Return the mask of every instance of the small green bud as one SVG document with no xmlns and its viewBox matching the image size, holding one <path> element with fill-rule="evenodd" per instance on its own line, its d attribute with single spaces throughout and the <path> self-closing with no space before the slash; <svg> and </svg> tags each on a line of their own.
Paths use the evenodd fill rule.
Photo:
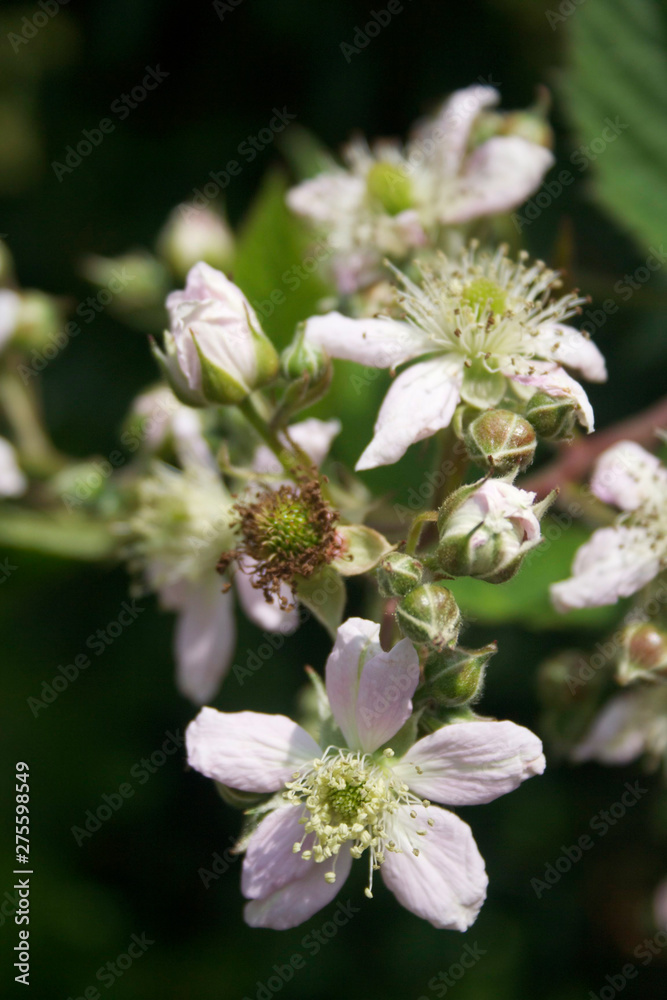
<svg viewBox="0 0 667 1000">
<path fill-rule="evenodd" d="M 616 679 L 623 686 L 639 679 L 658 679 L 667 673 L 667 632 L 649 623 L 628 625 L 623 631 L 621 648 L 616 670 Z"/>
<path fill-rule="evenodd" d="M 199 208 L 191 204 L 181 204 L 171 212 L 157 239 L 156 247 L 159 254 L 167 263 L 178 279 L 185 279 L 191 268 L 201 260 L 222 271 L 228 271 L 232 266 L 234 254 L 234 238 L 231 230 L 225 219 L 216 211 L 207 207 Z"/>
<path fill-rule="evenodd" d="M 456 707 L 476 701 L 481 697 L 485 672 L 490 659 L 497 651 L 497 644 L 494 642 L 478 650 L 468 650 L 461 647 L 449 648 L 430 654 L 425 663 L 424 669 L 427 695 L 440 704 L 449 707 Z"/>
<path fill-rule="evenodd" d="M 305 325 L 300 324 L 292 342 L 282 353 L 280 359 L 282 375 L 291 381 L 306 377 L 312 382 L 318 382 L 326 375 L 330 364 L 328 357 L 319 346 L 305 338 Z"/>
<path fill-rule="evenodd" d="M 434 650 L 441 650 L 456 641 L 461 624 L 460 611 L 451 592 L 438 584 L 431 583 L 418 586 L 402 599 L 396 610 L 397 620 L 404 634 L 414 642 L 426 645 Z"/>
<path fill-rule="evenodd" d="M 503 475 L 513 472 L 525 470 L 532 462 L 536 446 L 536 437 L 534 429 L 529 422 L 517 414 L 507 410 L 495 409 L 481 414 L 468 425 L 464 433 L 464 441 L 469 458 L 476 464 L 488 470 Z"/>
<path fill-rule="evenodd" d="M 404 553 L 398 552 L 390 552 L 382 561 L 377 570 L 378 585 L 381 596 L 386 598 L 395 597 L 404 597 L 421 584 L 423 573 L 423 565 L 416 559 Z"/>
<path fill-rule="evenodd" d="M 526 406 L 525 415 L 539 437 L 548 441 L 564 441 L 572 438 L 577 419 L 577 404 L 572 398 L 563 396 L 559 397 L 553 397 L 541 391 L 531 397 Z"/>
<path fill-rule="evenodd" d="M 412 207 L 413 201 L 412 183 L 400 166 L 386 162 L 377 162 L 369 169 L 366 180 L 368 193 L 372 199 L 377 200 L 388 214 L 394 216 Z"/>
<path fill-rule="evenodd" d="M 39 291 L 27 291 L 19 294 L 20 304 L 13 336 L 13 342 L 18 346 L 24 349 L 35 349 L 39 350 L 53 343 L 58 344 L 58 338 L 62 336 L 62 329 L 64 318 L 63 310 L 56 299 Z"/>
</svg>

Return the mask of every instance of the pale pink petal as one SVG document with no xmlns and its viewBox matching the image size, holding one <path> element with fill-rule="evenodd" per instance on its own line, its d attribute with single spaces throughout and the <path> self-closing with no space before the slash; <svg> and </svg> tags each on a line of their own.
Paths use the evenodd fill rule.
<svg viewBox="0 0 667 1000">
<path fill-rule="evenodd" d="M 640 528 L 631 528 L 622 526 L 597 529 L 588 541 L 579 548 L 574 561 L 570 578 L 551 585 L 550 592 L 553 605 L 560 612 L 587 607 L 595 607 L 615 603 L 619 598 L 631 596 L 656 576 L 660 570 L 660 561 L 657 555 L 651 548 L 645 532 Z"/>
<path fill-rule="evenodd" d="M 309 457 L 315 465 L 319 468 L 328 454 L 333 440 L 340 432 L 342 425 L 338 419 L 323 421 L 313 417 L 291 425 L 288 429 L 289 436 Z M 252 468 L 259 473 L 279 475 L 284 472 L 283 467 L 274 453 L 265 445 L 260 445 L 256 450 L 252 460 Z M 281 434 L 282 443 L 287 443 Z"/>
<path fill-rule="evenodd" d="M 258 792 L 274 792 L 284 786 L 296 770 L 319 756 L 320 749 L 310 735 L 286 716 L 249 712 L 225 713 L 205 706 L 185 731 L 189 765 L 206 776 L 238 790 Z"/>
<path fill-rule="evenodd" d="M 442 356 L 432 360 L 415 364 L 404 371 L 394 380 L 384 400 L 375 425 L 375 435 L 355 466 L 358 471 L 394 463 L 401 458 L 411 444 L 430 436 L 449 425 L 459 400 L 463 374 L 462 360 L 453 356 Z"/>
<path fill-rule="evenodd" d="M 667 928 L 667 880 L 663 880 L 656 888 L 653 897 L 653 913 L 655 925 L 663 931 Z"/>
<path fill-rule="evenodd" d="M 22 495 L 28 487 L 28 480 L 19 467 L 15 449 L 5 438 L 0 437 L 0 497 L 14 497 Z"/>
<path fill-rule="evenodd" d="M 390 651 L 378 653 L 365 661 L 359 684 L 356 711 L 356 724 L 360 748 L 365 752 L 372 752 L 391 739 L 412 714 L 412 697 L 420 678 L 419 658 L 416 650 L 409 639 L 402 639 Z"/>
<path fill-rule="evenodd" d="M 382 652 L 379 639 L 380 625 L 370 621 L 358 618 L 349 618 L 338 629 L 335 643 L 326 663 L 325 674 L 327 694 L 334 719 L 347 741 L 348 747 L 355 749 L 360 748 L 356 709 L 359 684 L 364 662 Z"/>
<path fill-rule="evenodd" d="M 164 588 L 159 592 L 163 606 L 177 612 L 174 642 L 177 687 L 182 694 L 197 704 L 203 704 L 214 697 L 230 665 L 236 643 L 236 631 L 231 594 L 222 594 L 223 582 L 217 574 L 212 572 L 199 582 L 180 581 L 177 585 Z"/>
<path fill-rule="evenodd" d="M 594 416 L 592 407 L 582 386 L 560 367 L 550 362 L 535 361 L 530 363 L 529 369 L 525 373 L 507 371 L 506 374 L 515 381 L 525 385 L 532 386 L 552 396 L 557 397 L 563 396 L 573 400 L 577 407 L 577 416 L 579 421 L 589 434 L 594 430 Z"/>
<path fill-rule="evenodd" d="M 418 805 L 411 808 L 418 814 L 416 819 L 411 819 L 409 807 L 401 807 L 391 820 L 388 839 L 393 839 L 401 853 L 387 850 L 380 870 L 385 883 L 402 905 L 438 928 L 464 931 L 473 924 L 485 900 L 488 882 L 483 861 L 468 825 L 453 814 L 436 806 L 425 807 Z M 421 837 L 417 830 L 427 831 Z M 412 849 L 417 849 L 419 853 L 416 857 Z M 433 826 L 428 826 L 428 820 L 433 821 Z"/>
<path fill-rule="evenodd" d="M 335 311 L 322 316 L 314 316 L 306 321 L 306 338 L 320 347 L 331 357 L 354 361 L 375 368 L 391 368 L 434 349 L 432 338 L 425 332 L 405 322 L 384 318 L 372 318 L 352 319 Z"/>
<path fill-rule="evenodd" d="M 526 779 L 543 772 L 545 765 L 541 740 L 530 731 L 509 721 L 480 721 L 457 723 L 445 726 L 418 741 L 394 767 L 394 771 L 416 794 L 435 801 L 451 805 L 471 805 L 489 802 L 513 790 Z"/>
<path fill-rule="evenodd" d="M 366 192 L 366 182 L 361 178 L 342 170 L 333 170 L 304 181 L 287 192 L 286 199 L 289 208 L 297 214 L 320 224 L 337 224 L 342 216 L 357 213 L 361 208 Z"/>
<path fill-rule="evenodd" d="M 448 98 L 434 118 L 424 121 L 415 131 L 414 136 L 416 151 L 430 148 L 426 145 L 428 140 L 436 143 L 434 161 L 440 173 L 445 176 L 457 173 L 464 158 L 472 127 L 481 111 L 498 103 L 500 98 L 498 91 L 493 87 L 476 84 L 455 92 Z"/>
<path fill-rule="evenodd" d="M 291 634 L 298 626 L 299 622 L 298 610 L 294 607 L 291 611 L 282 611 L 279 602 L 275 597 L 269 602 L 267 601 L 262 590 L 254 587 L 252 583 L 252 574 L 237 570 L 234 580 L 238 597 L 246 616 L 258 627 L 268 631 L 285 635 Z M 282 584 L 280 590 L 281 595 L 285 597 L 289 603 L 294 604 L 294 596 L 286 584 Z M 244 561 L 245 568 L 250 572 L 253 560 L 248 559 Z"/>
<path fill-rule="evenodd" d="M 623 765 L 639 757 L 645 751 L 645 720 L 640 697 L 637 691 L 631 691 L 615 697 L 601 710 L 588 733 L 579 745 L 575 747 L 571 754 L 573 760 L 579 762 L 594 760 L 604 764 L 615 765 Z"/>
<path fill-rule="evenodd" d="M 552 153 L 543 147 L 516 136 L 501 136 L 491 138 L 471 153 L 458 180 L 455 193 L 443 206 L 440 213 L 440 221 L 447 224 L 459 224 L 486 215 L 509 211 L 525 201 L 539 186 L 545 174 L 555 161 Z"/>
<path fill-rule="evenodd" d="M 332 900 L 349 874 L 352 859 L 348 847 L 344 847 L 336 858 L 322 863 L 304 860 L 301 853 L 293 853 L 293 844 L 303 842 L 303 850 L 312 848 L 313 834 L 303 839 L 304 830 L 299 821 L 305 813 L 301 806 L 287 806 L 268 814 L 250 838 L 242 872 L 242 892 L 251 902 L 245 908 L 244 915 L 247 923 L 255 927 L 265 927 L 280 930 L 299 925 Z M 323 876 L 332 870 L 336 873 L 336 883 L 330 886 Z"/>
<path fill-rule="evenodd" d="M 577 372 L 588 380 L 594 382 L 605 382 L 607 378 L 607 371 L 604 357 L 590 337 L 573 327 L 562 323 L 545 323 L 540 326 L 539 331 L 532 341 L 533 350 L 535 355 L 548 361 L 552 360 L 558 364 Z"/>
<path fill-rule="evenodd" d="M 591 489 L 600 500 L 617 506 L 626 511 L 633 511 L 658 491 L 663 494 L 667 502 L 667 471 L 658 458 L 647 451 L 635 442 L 626 440 L 617 442 L 601 455 L 596 464 L 591 480 Z"/>
<path fill-rule="evenodd" d="M 398 234 L 406 243 L 408 246 L 417 247 L 425 245 L 428 241 L 428 237 L 424 229 L 418 214 L 414 209 L 407 209 L 394 217 L 393 223 Z"/>
<path fill-rule="evenodd" d="M 205 468 L 219 474 L 219 467 L 214 455 L 203 434 L 200 411 L 193 408 L 179 405 L 173 415 L 171 423 L 174 440 L 174 447 L 181 465 L 185 468 L 192 467 Z"/>
</svg>

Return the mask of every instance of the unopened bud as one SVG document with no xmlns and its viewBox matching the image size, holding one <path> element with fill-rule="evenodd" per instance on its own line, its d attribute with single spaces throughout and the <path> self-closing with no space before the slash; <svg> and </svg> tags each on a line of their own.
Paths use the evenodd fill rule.
<svg viewBox="0 0 667 1000">
<path fill-rule="evenodd" d="M 329 359 L 319 346 L 305 337 L 305 326 L 301 323 L 291 344 L 282 352 L 280 360 L 282 375 L 291 381 L 306 377 L 312 382 L 316 382 L 325 376 L 329 367 Z"/>
<path fill-rule="evenodd" d="M 16 345 L 25 349 L 35 349 L 39 350 L 52 343 L 58 343 L 57 337 L 62 335 L 61 331 L 64 323 L 64 313 L 62 308 L 54 298 L 39 291 L 28 291 L 18 294 L 19 304 L 13 336 L 13 340 Z"/>
<path fill-rule="evenodd" d="M 667 672 L 667 632 L 649 623 L 629 625 L 623 632 L 621 648 L 616 670 L 616 679 L 620 684 L 625 685 L 639 679 L 656 679 Z"/>
<path fill-rule="evenodd" d="M 469 423 L 464 433 L 464 441 L 469 458 L 477 465 L 501 475 L 524 470 L 532 463 L 536 446 L 536 437 L 534 429 L 528 421 L 517 414 L 507 410 L 496 409 L 485 412 Z"/>
<path fill-rule="evenodd" d="M 386 598 L 395 597 L 404 597 L 421 584 L 423 573 L 423 565 L 416 559 L 404 553 L 398 552 L 390 552 L 382 561 L 378 567 L 377 572 L 378 585 L 381 596 Z"/>
<path fill-rule="evenodd" d="M 539 518 L 546 507 L 532 504 L 535 496 L 500 479 L 490 479 L 458 489 L 444 504 L 437 517 L 440 539 L 435 558 L 438 568 L 453 577 L 472 576 L 493 583 L 505 582 L 517 572 L 526 553 L 541 542 Z"/>
<path fill-rule="evenodd" d="M 539 437 L 548 441 L 563 441 L 571 439 L 577 420 L 577 403 L 573 398 L 562 396 L 555 397 L 540 391 L 531 397 L 526 406 L 525 415 Z"/>
<path fill-rule="evenodd" d="M 442 650 L 448 645 L 456 641 L 461 623 L 460 611 L 451 592 L 438 584 L 430 583 L 418 586 L 402 599 L 396 610 L 396 617 L 404 635 L 416 643 L 426 645 L 435 650 Z"/>
<path fill-rule="evenodd" d="M 195 264 L 202 261 L 220 270 L 227 271 L 232 267 L 234 251 L 234 239 L 230 228 L 221 215 L 209 208 L 199 208 L 190 204 L 183 204 L 176 207 L 170 214 L 157 239 L 157 251 L 167 263 L 177 278 L 183 279 Z"/>
<path fill-rule="evenodd" d="M 497 651 L 497 644 L 494 642 L 478 650 L 468 650 L 461 647 L 449 648 L 430 654 L 425 663 L 424 669 L 427 695 L 440 704 L 449 707 L 456 707 L 476 701 L 481 696 L 486 668 L 490 659 Z"/>
</svg>

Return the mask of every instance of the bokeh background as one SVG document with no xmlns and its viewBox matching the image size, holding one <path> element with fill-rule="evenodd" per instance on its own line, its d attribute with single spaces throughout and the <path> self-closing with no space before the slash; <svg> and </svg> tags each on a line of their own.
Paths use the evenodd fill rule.
<svg viewBox="0 0 667 1000">
<path fill-rule="evenodd" d="M 30 763 L 33 874 L 31 903 L 32 995 L 54 1000 L 84 996 L 90 986 L 120 998 L 265 998 L 278 992 L 287 997 L 425 998 L 454 994 L 461 1000 L 575 1000 L 594 995 L 630 960 L 641 969 L 623 995 L 648 999 L 665 997 L 667 949 L 642 968 L 632 951 L 657 931 L 650 914 L 651 889 L 667 872 L 667 807 L 658 777 L 641 777 L 647 794 L 539 899 L 532 884 L 640 774 L 636 768 L 571 767 L 554 761 L 545 776 L 490 805 L 460 812 L 472 825 L 490 875 L 490 896 L 477 922 L 465 935 L 437 931 L 401 909 L 380 887 L 372 904 L 363 898 L 361 873 L 340 891 L 359 911 L 315 952 L 313 931 L 330 935 L 336 904 L 292 932 L 251 931 L 241 923 L 240 863 L 207 878 L 239 829 L 240 816 L 221 802 L 210 782 L 186 770 L 181 749 L 148 775 L 141 763 L 186 726 L 194 711 L 172 686 L 171 623 L 151 599 L 141 599 L 137 619 L 97 656 L 87 640 L 118 618 L 129 585 L 123 568 L 8 547 L 1 534 L 0 555 L 16 567 L 0 588 L 4 687 L 2 696 L 3 802 L 11 802 L 14 761 Z M 358 128 L 370 136 L 402 133 L 447 92 L 481 79 L 499 86 L 505 109 L 530 105 L 540 84 L 552 91 L 558 167 L 574 177 L 521 233 L 530 251 L 567 267 L 569 282 L 620 306 L 599 325 L 597 340 L 609 361 L 610 383 L 590 391 L 601 428 L 650 404 L 664 391 L 666 281 L 659 270 L 625 302 L 613 285 L 639 267 L 667 233 L 667 55 L 662 41 L 666 6 L 651 0 L 471 0 L 464 4 L 408 0 L 383 31 L 348 61 L 341 49 L 383 4 L 256 0 L 215 4 L 149 0 L 57 4 L 57 10 L 24 45 L 10 42 L 45 5 L 3 6 L 0 11 L 0 227 L 15 258 L 20 284 L 79 302 L 92 293 L 80 270 L 83 257 L 151 246 L 170 208 L 191 196 L 283 107 L 332 149 Z M 119 428 L 133 396 L 157 377 L 145 337 L 105 311 L 60 353 L 38 379 L 55 445 L 74 456 L 106 456 L 118 446 Z M 529 627 L 532 595 L 524 593 L 509 623 L 472 623 L 465 636 L 466 646 L 499 639 L 481 711 L 540 728 L 535 679 L 538 665 L 553 648 L 598 641 L 604 616 L 574 626 L 548 616 L 542 593 L 542 629 Z M 231 676 L 217 705 L 293 713 L 307 662 L 321 670 L 330 645 L 323 631 L 311 621 L 242 686 Z M 108 114 L 111 104 L 157 66 L 169 75 L 77 168 L 58 179 L 51 164 Z M 367 441 L 384 375 L 359 395 L 344 372 L 322 414 L 342 408 L 350 420 L 334 456 L 351 463 Z M 262 150 L 223 193 L 230 220 L 248 233 L 248 210 L 271 172 L 292 170 L 294 152 L 276 142 Z M 80 653 L 89 653 L 92 666 L 36 716 L 27 701 Z M 366 480 L 400 502 L 422 474 L 424 452 Z M 79 846 L 72 831 L 127 781 L 135 794 Z M 126 951 L 134 933 L 155 943 L 118 978 L 96 979 L 97 971 Z M 259 239 L 257 272 L 246 276 L 248 294 L 270 293 L 276 266 Z M 11 955 L 17 936 L 8 906 L 0 919 L 3 974 L 14 991 Z M 1 893 L 12 893 L 11 812 L 3 806 Z M 571 156 L 601 134 L 607 116 L 626 125 L 600 154 Z M 441 978 L 468 946 L 481 957 L 454 987 Z M 250 624 L 241 622 L 236 663 L 243 663 L 263 638 Z M 274 316 L 268 328 L 283 342 L 296 316 Z M 305 961 L 288 983 L 274 977 L 298 952 Z M 348 614 L 364 612 L 363 592 L 351 587 Z"/>
</svg>

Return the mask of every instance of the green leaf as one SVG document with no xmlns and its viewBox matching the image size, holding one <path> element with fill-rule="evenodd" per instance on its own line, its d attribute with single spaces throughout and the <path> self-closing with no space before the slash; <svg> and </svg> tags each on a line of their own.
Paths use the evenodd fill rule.
<svg viewBox="0 0 667 1000">
<path fill-rule="evenodd" d="M 375 567 L 386 554 L 394 548 L 383 535 L 373 529 L 363 525 L 356 524 L 338 527 L 337 532 L 345 539 L 346 545 L 344 554 L 332 562 L 332 567 L 343 576 L 352 576 L 368 572 Z"/>
<path fill-rule="evenodd" d="M 603 629 L 611 625 L 618 616 L 618 605 L 580 610 L 561 615 L 552 607 L 549 595 L 549 584 L 570 577 L 572 562 L 576 551 L 591 535 L 575 523 L 563 531 L 549 517 L 543 521 L 542 534 L 546 540 L 529 554 L 515 577 L 503 584 L 492 584 L 470 578 L 460 578 L 447 582 L 461 609 L 465 621 L 487 624 L 516 623 L 534 630 L 547 629 L 580 628 Z"/>
<path fill-rule="evenodd" d="M 105 524 L 73 514 L 29 511 L 8 507 L 0 511 L 0 546 L 26 550 L 70 559 L 86 561 L 96 561 L 112 556 L 118 543 Z"/>
<path fill-rule="evenodd" d="M 340 575 L 330 565 L 326 565 L 307 578 L 301 577 L 297 579 L 296 591 L 299 601 L 307 607 L 315 617 L 329 632 L 334 639 L 342 618 L 346 600 L 346 592 L 344 583 Z"/>
<path fill-rule="evenodd" d="M 239 236 L 234 271 L 234 280 L 244 292 L 256 311 L 264 329 L 279 347 L 284 347 L 291 341 L 297 324 L 317 312 L 318 301 L 330 291 L 324 281 L 324 271 L 329 255 L 325 248 L 315 256 L 311 251 L 314 240 L 301 221 L 289 211 L 285 202 L 287 183 L 283 173 L 275 171 L 267 176 Z"/>
<path fill-rule="evenodd" d="M 644 246 L 664 240 L 667 227 L 667 56 L 664 27 L 658 4 L 650 0 L 606 0 L 606 2 L 583 4 L 569 20 L 570 42 L 570 67 L 562 87 L 567 109 L 583 145 L 588 146 L 599 139 L 589 153 L 573 154 L 572 162 L 578 170 L 590 169 L 595 181 L 595 194 L 601 205 Z"/>
</svg>

